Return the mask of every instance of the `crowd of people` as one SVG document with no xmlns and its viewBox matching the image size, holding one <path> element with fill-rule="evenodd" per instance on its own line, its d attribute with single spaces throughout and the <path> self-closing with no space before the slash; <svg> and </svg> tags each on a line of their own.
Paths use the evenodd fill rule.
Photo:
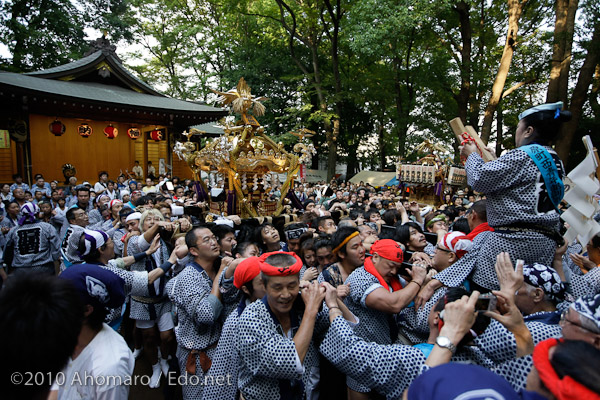
<svg viewBox="0 0 600 400">
<path fill-rule="evenodd" d="M 565 171 L 551 144 L 568 115 L 559 104 L 544 104 L 521 113 L 516 135 L 516 149 L 484 164 L 474 143 L 466 140 L 461 147 L 469 185 L 459 190 L 448 189 L 436 208 L 407 199 L 404 186 L 376 188 L 363 182 L 297 183 L 294 188 L 295 206 L 284 220 L 252 219 L 211 214 L 207 203 L 198 201 L 193 182 L 165 174 L 139 182 L 143 172 L 138 164 L 133 176 L 123 173 L 113 182 L 104 170 L 94 185 L 71 178 L 65 187 L 37 175 L 31 188 L 16 174 L 13 183 L 1 185 L 2 215 L 0 239 L 3 263 L 0 296 L 0 339 L 3 343 L 3 398 L 127 399 L 136 361 L 144 356 L 153 372 L 140 383 L 153 388 L 178 384 L 184 399 L 463 399 L 600 399 L 600 256 L 600 233 L 587 243 L 567 243 L 562 239 L 561 202 L 553 186 Z M 282 196 L 276 184 L 268 195 Z M 551 160 L 541 167 L 536 161 Z"/>
</svg>

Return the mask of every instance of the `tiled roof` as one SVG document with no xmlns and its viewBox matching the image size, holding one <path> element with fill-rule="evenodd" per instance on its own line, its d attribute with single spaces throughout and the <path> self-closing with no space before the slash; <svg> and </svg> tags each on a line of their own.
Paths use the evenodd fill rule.
<svg viewBox="0 0 600 400">
<path fill-rule="evenodd" d="M 203 131 L 210 135 L 220 135 L 224 133 L 223 129 L 217 126 L 217 122 L 210 122 L 208 123 L 207 123 L 191 126 L 190 129 L 197 129 L 201 131 Z"/>
<path fill-rule="evenodd" d="M 225 110 L 188 101 L 142 93 L 116 86 L 90 82 L 63 81 L 59 80 L 39 78 L 31 75 L 4 72 L 0 72 L 0 88 L 4 86 L 22 88 L 42 94 L 58 96 L 70 100 L 74 99 L 103 102 L 108 104 L 132 106 L 165 111 L 198 112 L 217 113 L 223 116 L 227 114 Z"/>
<path fill-rule="evenodd" d="M 26 75 L 50 79 L 59 79 L 70 76 L 75 78 L 80 75 L 94 71 L 96 71 L 98 65 L 104 62 L 109 65 L 111 69 L 111 73 L 115 74 L 117 78 L 129 85 L 136 86 L 138 90 L 159 96 L 165 96 L 130 72 L 121 62 L 118 58 L 108 51 L 98 50 L 92 54 L 70 63 L 47 69 L 28 73 Z"/>
</svg>

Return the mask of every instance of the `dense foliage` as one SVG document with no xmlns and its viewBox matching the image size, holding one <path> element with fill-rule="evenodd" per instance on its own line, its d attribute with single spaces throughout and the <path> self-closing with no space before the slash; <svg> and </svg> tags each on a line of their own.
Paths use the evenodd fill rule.
<svg viewBox="0 0 600 400">
<path fill-rule="evenodd" d="M 579 137 L 599 131 L 598 89 L 600 85 L 600 22 L 598 0 L 508 0 L 504 2 L 475 1 L 365 0 L 105 0 L 83 1 L 15 0 L 2 2 L 0 38 L 13 57 L 2 61 L 5 69 L 22 72 L 58 65 L 81 56 L 85 50 L 84 27 L 104 30 L 114 43 L 119 41 L 119 53 L 140 77 L 171 96 L 211 103 L 215 98 L 210 89 L 228 90 L 243 76 L 256 94 L 268 96 L 267 115 L 260 119 L 277 138 L 290 145 L 298 139 L 288 132 L 304 128 L 317 132 L 313 139 L 331 176 L 337 163 L 346 162 L 349 176 L 363 168 L 393 168 L 397 156 L 415 159 L 412 149 L 426 138 L 458 148 L 446 121 L 458 116 L 474 127 L 500 151 L 513 147 L 518 113 L 532 104 L 562 100 L 573 112 L 577 120 L 564 129 L 559 154 L 573 166 L 582 156 Z"/>
</svg>

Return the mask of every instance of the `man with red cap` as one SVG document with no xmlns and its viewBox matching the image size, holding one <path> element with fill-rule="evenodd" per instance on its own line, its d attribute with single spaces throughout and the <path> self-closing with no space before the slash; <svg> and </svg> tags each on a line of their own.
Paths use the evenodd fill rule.
<svg viewBox="0 0 600 400">
<path fill-rule="evenodd" d="M 449 296 L 439 302 L 443 305 L 444 314 L 441 318 L 443 324 L 434 339 L 435 343 L 428 358 L 416 347 L 398 343 L 390 345 L 383 345 L 358 337 L 357 328 L 352 328 L 336 314 L 330 315 L 330 326 L 319 350 L 332 364 L 362 385 L 390 399 L 401 399 L 404 391 L 421 372 L 426 365 L 431 367 L 450 361 L 466 363 L 475 363 L 489 368 L 493 364 L 529 354 L 533 347 L 532 336 L 515 304 L 514 283 L 509 279 L 499 278 L 502 290 L 494 293 L 499 297 L 498 303 L 502 306 L 502 314 L 497 311 L 486 311 L 483 315 L 495 319 L 514 335 L 512 339 L 502 341 L 492 332 L 488 332 L 492 324 L 474 339 L 471 332 L 480 317 L 475 309 L 480 293 L 475 291 L 469 297 L 458 294 L 455 301 Z M 504 263 L 498 266 L 498 276 L 518 275 L 510 265 Z M 445 398 L 429 396 L 424 398 Z M 362 319 L 358 327 L 364 324 Z M 436 318 L 440 319 L 439 313 Z"/>
<path fill-rule="evenodd" d="M 364 267 L 358 268 L 352 272 L 345 283 L 350 286 L 350 294 L 345 301 L 350 311 L 359 318 L 361 322 L 355 329 L 356 335 L 367 341 L 375 342 L 379 344 L 391 344 L 397 342 L 398 332 L 397 322 L 394 316 L 411 303 L 424 283 L 427 272 L 424 266 L 415 266 L 411 269 L 406 269 L 406 274 L 410 281 L 404 280 L 399 274 L 403 259 L 403 252 L 399 244 L 390 239 L 382 239 L 374 243 L 370 250 L 372 257 L 365 259 Z M 369 389 L 359 384 L 351 378 L 347 378 L 347 382 L 352 398 L 361 398 L 360 393 L 368 393 Z"/>
<path fill-rule="evenodd" d="M 236 268 L 233 277 L 233 286 L 242 294 L 242 298 L 235 310 L 229 314 L 223 326 L 211 367 L 207 375 L 215 377 L 223 376 L 227 378 L 223 384 L 214 383 L 206 386 L 203 392 L 203 399 L 208 400 L 234 399 L 237 391 L 237 383 L 239 359 L 238 351 L 235 351 L 239 327 L 239 317 L 247 306 L 257 300 L 262 299 L 265 295 L 265 288 L 260 273 L 260 260 L 257 256 L 243 259 Z"/>
<path fill-rule="evenodd" d="M 238 380 L 238 386 L 244 398 L 248 400 L 276 400 L 284 398 L 310 398 L 315 394 L 315 386 L 318 382 L 318 362 L 317 351 L 312 340 L 315 325 L 326 327 L 326 314 L 318 312 L 325 297 L 325 288 L 316 283 L 307 283 L 302 286 L 301 295 L 304 302 L 304 311 L 302 315 L 293 307 L 301 288 L 299 278 L 302 262 L 298 256 L 290 252 L 273 252 L 264 254 L 260 259 L 261 278 L 265 286 L 266 294 L 261 301 L 257 301 L 249 305 L 239 317 L 239 324 L 237 346 L 240 358 Z M 343 304 L 338 302 L 345 318 L 354 319 Z"/>
</svg>

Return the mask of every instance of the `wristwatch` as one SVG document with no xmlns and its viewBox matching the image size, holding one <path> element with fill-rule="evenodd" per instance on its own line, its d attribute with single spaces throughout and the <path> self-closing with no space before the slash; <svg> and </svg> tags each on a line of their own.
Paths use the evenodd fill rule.
<svg viewBox="0 0 600 400">
<path fill-rule="evenodd" d="M 448 337 L 442 336 L 438 336 L 436 339 L 436 344 L 440 347 L 445 348 L 451 351 L 453 355 L 456 351 L 456 346 L 452 343 Z"/>
</svg>

